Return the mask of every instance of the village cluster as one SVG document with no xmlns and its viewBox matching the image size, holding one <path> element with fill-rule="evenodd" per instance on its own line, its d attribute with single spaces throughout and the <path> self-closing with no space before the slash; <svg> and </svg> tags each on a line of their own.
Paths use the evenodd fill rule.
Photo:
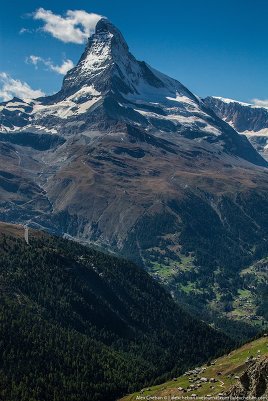
<svg viewBox="0 0 268 401">
<path fill-rule="evenodd" d="M 213 361 L 207 366 L 197 367 L 184 373 L 183 376 L 188 378 L 189 384 L 185 387 L 180 386 L 176 389 L 182 394 L 177 398 L 182 400 L 187 398 L 190 399 L 201 399 L 195 391 L 201 390 L 204 385 L 208 386 L 209 384 L 209 389 L 214 393 L 216 386 L 221 387 L 223 392 L 225 389 L 225 384 L 222 378 L 223 373 L 220 371 L 215 371 L 215 377 L 206 377 L 206 370 L 211 366 L 215 366 L 217 361 Z M 151 391 L 151 388 L 141 389 L 140 394 L 136 398 L 136 400 L 170 400 L 167 395 L 163 397 L 150 395 L 142 396 L 145 392 Z M 244 360 L 246 364 L 253 362 L 261 358 L 261 351 L 257 349 L 256 356 L 250 355 Z M 236 374 L 232 372 L 224 377 L 231 379 L 237 380 L 241 377 Z M 215 395 L 209 393 L 202 397 L 202 399 L 215 399 Z M 224 399 L 225 395 L 222 391 L 217 394 L 217 399 Z M 175 382 L 179 379 L 174 376 L 173 381 Z M 165 390 L 166 388 L 165 386 L 160 390 Z M 267 333 L 263 336 L 267 337 Z M 173 397 L 174 401 L 177 399 Z M 228 355 L 230 357 L 232 353 Z"/>
<path fill-rule="evenodd" d="M 215 383 L 220 382 L 220 386 L 222 387 L 224 386 L 224 382 L 218 378 L 222 375 L 221 371 L 217 372 L 217 378 L 213 377 L 208 378 L 202 375 L 206 371 L 207 367 L 196 367 L 195 369 L 187 371 L 184 375 L 184 376 L 188 376 L 189 383 L 190 383 L 188 387 L 184 388 L 182 387 L 178 387 L 178 390 L 184 392 L 184 393 L 189 392 L 191 392 L 200 389 L 206 383 L 210 383 L 210 388 L 212 391 L 215 387 Z M 191 397 L 197 397 L 197 394 L 193 393 L 192 392 Z M 225 394 L 221 393 L 217 395 L 219 396 L 223 396 Z M 211 395 L 207 393 L 206 397 L 211 397 Z M 211 365 L 215 365 L 215 362 L 212 362 Z"/>
</svg>

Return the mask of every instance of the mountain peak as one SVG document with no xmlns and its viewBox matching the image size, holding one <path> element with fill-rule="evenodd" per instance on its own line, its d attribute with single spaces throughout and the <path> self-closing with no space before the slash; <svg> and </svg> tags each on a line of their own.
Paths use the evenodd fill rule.
<svg viewBox="0 0 268 401">
<path fill-rule="evenodd" d="M 96 26 L 95 31 L 95 35 L 107 34 L 111 34 L 114 37 L 125 43 L 128 49 L 128 47 L 122 34 L 118 28 L 114 25 L 106 18 L 101 18 L 103 19 L 100 19 Z"/>
<path fill-rule="evenodd" d="M 80 89 L 86 85 L 93 85 L 101 93 L 109 91 L 111 88 L 111 77 L 118 73 L 119 64 L 121 66 L 136 62 L 135 58 L 130 54 L 128 46 L 121 32 L 106 18 L 102 18 L 96 25 L 95 33 L 89 38 L 86 48 L 79 61 L 76 67 L 68 72 L 63 82 L 63 91 L 68 95 L 78 89 Z"/>
<path fill-rule="evenodd" d="M 70 130 L 74 133 L 82 130 L 105 130 L 123 123 L 160 136 L 172 133 L 169 137 L 174 143 L 181 142 L 181 138 L 188 138 L 197 142 L 203 141 L 207 147 L 211 143 L 222 149 L 224 143 L 224 150 L 260 165 L 265 165 L 264 160 L 232 128 L 219 119 L 205 104 L 178 81 L 156 70 L 144 62 L 138 61 L 131 53 L 126 42 L 121 33 L 109 20 L 101 18 L 96 26 L 95 33 L 89 38 L 86 48 L 77 65 L 66 74 L 60 91 L 54 95 L 38 99 L 38 103 L 28 110 L 31 115 L 22 116 L 18 113 L 16 127 L 33 124 L 33 114 L 36 125 L 66 133 Z M 6 127 L 13 127 L 9 120 L 9 109 L 3 119 Z M 16 105 L 17 113 L 21 112 Z M 68 128 L 74 126 L 78 128 Z M 78 121 L 82 124 L 77 125 Z"/>
<path fill-rule="evenodd" d="M 89 38 L 87 47 L 82 57 L 88 58 L 92 59 L 92 56 L 97 56 L 101 58 L 105 58 L 111 60 L 115 62 L 123 58 L 127 58 L 131 56 L 129 52 L 129 48 L 122 34 L 119 29 L 112 24 L 108 19 L 102 18 L 96 25 L 95 33 Z"/>
<path fill-rule="evenodd" d="M 87 50 L 90 50 L 92 46 L 93 45 L 100 42 L 103 42 L 112 48 L 113 46 L 118 47 L 119 45 L 123 46 L 124 50 L 128 51 L 128 46 L 122 34 L 119 29 L 112 24 L 108 19 L 104 18 L 102 18 L 97 24 L 95 30 L 95 34 L 92 35 L 89 39 L 88 43 Z"/>
<path fill-rule="evenodd" d="M 96 33 L 105 32 L 109 32 L 113 33 L 114 31 L 118 31 L 118 29 L 106 18 L 104 17 L 100 19 L 96 25 L 95 32 Z"/>
</svg>

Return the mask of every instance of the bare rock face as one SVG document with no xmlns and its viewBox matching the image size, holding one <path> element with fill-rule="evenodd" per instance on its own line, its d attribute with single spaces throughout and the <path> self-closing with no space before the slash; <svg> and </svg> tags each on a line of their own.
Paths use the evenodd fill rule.
<svg viewBox="0 0 268 401">
<path fill-rule="evenodd" d="M 238 384 L 234 385 L 226 395 L 231 398 L 236 397 L 246 398 L 253 397 L 257 399 L 265 399 L 268 395 L 268 358 L 267 356 L 251 364 L 242 375 Z"/>
</svg>

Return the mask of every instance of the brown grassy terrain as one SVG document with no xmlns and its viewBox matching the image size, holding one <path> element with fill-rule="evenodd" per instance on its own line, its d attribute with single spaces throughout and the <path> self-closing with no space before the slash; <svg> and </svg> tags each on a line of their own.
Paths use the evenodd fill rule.
<svg viewBox="0 0 268 401">
<path fill-rule="evenodd" d="M 24 226 L 19 224 L 11 224 L 3 222 L 0 222 L 0 235 L 3 235 L 17 238 L 22 239 L 24 238 L 25 230 Z M 29 228 L 29 239 L 32 237 L 40 237 L 46 234 L 43 232 Z"/>
</svg>

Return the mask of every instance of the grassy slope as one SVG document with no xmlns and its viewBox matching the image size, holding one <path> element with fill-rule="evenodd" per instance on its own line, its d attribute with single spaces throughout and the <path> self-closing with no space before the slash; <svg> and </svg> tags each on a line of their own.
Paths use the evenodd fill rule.
<svg viewBox="0 0 268 401">
<path fill-rule="evenodd" d="M 22 239 L 24 238 L 24 229 L 22 225 L 17 225 L 6 223 L 1 222 L 0 225 L 0 234 L 3 234 L 9 236 L 16 237 Z"/>
<path fill-rule="evenodd" d="M 174 380 L 169 381 L 163 384 L 152 387 L 141 393 L 140 392 L 124 397 L 119 401 L 133 401 L 137 400 L 139 396 L 155 396 L 159 397 L 170 396 L 190 396 L 195 393 L 198 396 L 203 396 L 212 395 L 212 397 L 224 392 L 233 384 L 238 380 L 235 377 L 240 375 L 244 370 L 246 366 L 246 359 L 251 356 L 256 357 L 264 355 L 268 355 L 268 337 L 263 337 L 261 338 L 246 344 L 240 348 L 231 352 L 231 353 L 220 358 L 213 362 L 210 366 L 204 365 L 206 369 L 203 373 L 201 373 L 199 377 L 214 378 L 218 381 L 215 383 L 204 383 L 198 390 L 192 389 L 186 392 L 177 390 L 180 387 L 186 389 L 194 383 L 188 380 L 195 377 L 192 375 L 183 375 Z M 217 375 L 220 371 L 221 375 Z M 211 388 L 212 385 L 215 388 Z"/>
<path fill-rule="evenodd" d="M 0 222 L 0 236 L 4 235 L 8 237 L 12 237 L 20 239 L 24 239 L 25 230 L 23 225 L 19 224 L 14 224 L 2 222 Z M 31 228 L 29 228 L 29 232 L 28 236 L 30 241 L 32 238 L 39 239 L 43 237 L 48 236 L 45 232 L 36 230 Z"/>
</svg>

